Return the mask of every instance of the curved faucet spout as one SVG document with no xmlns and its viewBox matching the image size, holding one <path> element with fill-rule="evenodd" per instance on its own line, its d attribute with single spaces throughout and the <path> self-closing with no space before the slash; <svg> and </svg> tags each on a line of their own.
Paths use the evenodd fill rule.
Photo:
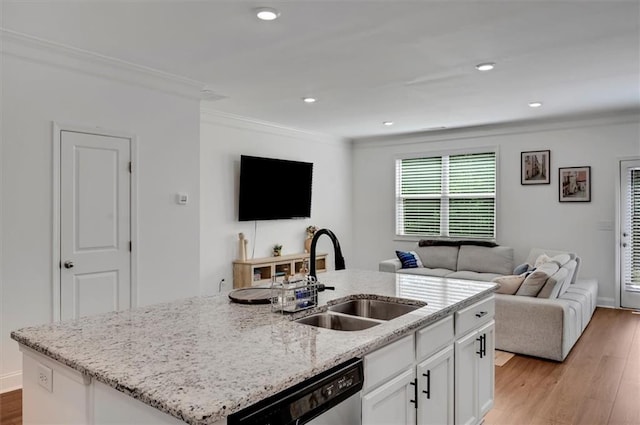
<svg viewBox="0 0 640 425">
<path fill-rule="evenodd" d="M 316 247 L 319 237 L 326 234 L 331 240 L 333 244 L 334 248 L 335 270 L 345 270 L 345 262 L 338 239 L 332 231 L 328 229 L 321 229 L 316 231 L 313 238 L 311 242 L 310 253 L 310 271 L 309 275 L 317 279 L 316 268 Z"/>
</svg>

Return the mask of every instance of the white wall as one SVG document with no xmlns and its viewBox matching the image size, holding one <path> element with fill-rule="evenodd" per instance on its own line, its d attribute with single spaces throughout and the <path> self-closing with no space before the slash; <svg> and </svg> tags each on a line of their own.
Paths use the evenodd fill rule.
<svg viewBox="0 0 640 425">
<path fill-rule="evenodd" d="M 380 260 L 394 257 L 394 249 L 415 247 L 415 242 L 395 240 L 395 195 L 394 158 L 403 153 L 421 153 L 473 147 L 498 147 L 498 179 L 497 241 L 501 244 L 515 248 L 516 265 L 523 261 L 531 247 L 572 250 L 582 256 L 581 277 L 596 277 L 599 281 L 599 304 L 613 306 L 615 297 L 615 194 L 618 158 L 640 155 L 640 120 L 637 115 L 629 114 L 623 116 L 531 125 L 518 125 L 461 131 L 451 131 L 434 135 L 427 134 L 385 139 L 358 140 L 354 144 L 354 240 L 359 248 L 354 251 L 352 266 L 376 270 Z M 592 201 L 588 203 L 558 203 L 558 168 L 567 166 L 591 166 L 592 180 Z M 520 155 L 522 151 L 551 149 L 551 185 L 521 186 L 520 181 Z"/>
<path fill-rule="evenodd" d="M 271 256 L 271 247 L 278 242 L 283 245 L 283 255 L 303 252 L 306 227 L 311 224 L 331 229 L 339 239 L 348 268 L 352 265 L 351 196 L 351 147 L 349 142 L 336 138 L 283 128 L 272 124 L 253 122 L 243 118 L 224 115 L 203 108 L 201 134 L 201 241 L 201 294 L 217 294 L 220 280 L 224 278 L 226 290 L 232 287 L 232 261 L 238 258 L 238 233 L 242 231 L 249 240 L 249 258 L 255 242 L 255 258 Z M 255 222 L 239 222 L 237 218 L 237 201 L 240 158 L 241 154 L 310 162 L 314 162 L 311 219 L 263 221 L 257 222 L 257 237 L 254 231 Z M 273 202 L 289 202 L 287 187 L 288 176 L 264 176 L 273 180 Z M 329 238 L 323 236 L 318 243 L 318 251 L 333 253 Z M 329 266 L 333 269 L 333 254 L 330 255 Z"/>
<path fill-rule="evenodd" d="M 138 183 L 138 201 L 137 292 L 138 306 L 199 294 L 199 100 L 157 90 L 124 81 L 125 66 L 112 70 L 114 78 L 99 75 L 111 66 L 104 61 L 91 65 L 91 56 L 82 57 L 27 44 L 17 48 L 13 40 L 6 40 L 2 57 L 2 207 L 1 216 L 2 234 L 1 269 L 0 384 L 3 389 L 19 384 L 21 364 L 17 343 L 9 338 L 10 331 L 17 328 L 49 322 L 52 318 L 52 122 L 108 129 L 138 135 L 138 149 L 136 169 Z M 189 192 L 190 205 L 178 206 L 173 198 L 177 192 Z M 140 81 L 158 79 L 134 70 L 129 73 Z"/>
</svg>

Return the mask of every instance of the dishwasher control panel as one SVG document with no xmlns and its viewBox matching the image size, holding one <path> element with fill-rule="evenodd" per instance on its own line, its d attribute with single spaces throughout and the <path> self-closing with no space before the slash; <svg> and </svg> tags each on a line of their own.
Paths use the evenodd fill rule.
<svg viewBox="0 0 640 425">
<path fill-rule="evenodd" d="M 253 405 L 231 415 L 227 419 L 228 425 L 263 425 L 304 424 L 362 390 L 364 377 L 362 359 L 353 359 L 344 363 Z"/>
<path fill-rule="evenodd" d="M 362 386 L 363 381 L 362 376 L 357 369 L 347 371 L 341 376 L 337 377 L 331 381 L 324 384 L 312 391 L 303 395 L 297 399 L 293 400 L 289 403 L 289 409 L 292 419 L 300 418 L 317 408 L 328 403 L 346 393 L 353 387 L 358 385 Z"/>
</svg>

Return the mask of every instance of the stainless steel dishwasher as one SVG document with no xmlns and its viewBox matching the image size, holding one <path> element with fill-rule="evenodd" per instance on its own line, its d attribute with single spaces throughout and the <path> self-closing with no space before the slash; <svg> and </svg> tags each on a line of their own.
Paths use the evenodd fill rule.
<svg viewBox="0 0 640 425">
<path fill-rule="evenodd" d="M 318 375 L 231 415 L 227 419 L 227 425 L 300 425 L 304 424 L 317 425 L 356 425 L 361 423 L 361 403 L 360 394 L 363 384 L 363 367 L 361 359 L 353 359 Z"/>
</svg>

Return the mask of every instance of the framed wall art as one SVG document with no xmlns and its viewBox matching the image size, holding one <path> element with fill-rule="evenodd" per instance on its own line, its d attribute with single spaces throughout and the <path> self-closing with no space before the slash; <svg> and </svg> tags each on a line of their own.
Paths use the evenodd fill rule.
<svg viewBox="0 0 640 425">
<path fill-rule="evenodd" d="M 559 202 L 591 202 L 591 174 L 590 176 L 591 166 L 584 166 L 582 167 L 571 167 L 559 168 Z"/>
<path fill-rule="evenodd" d="M 521 185 L 550 184 L 550 150 L 543 150 L 541 151 L 533 151 L 521 152 Z"/>
</svg>

